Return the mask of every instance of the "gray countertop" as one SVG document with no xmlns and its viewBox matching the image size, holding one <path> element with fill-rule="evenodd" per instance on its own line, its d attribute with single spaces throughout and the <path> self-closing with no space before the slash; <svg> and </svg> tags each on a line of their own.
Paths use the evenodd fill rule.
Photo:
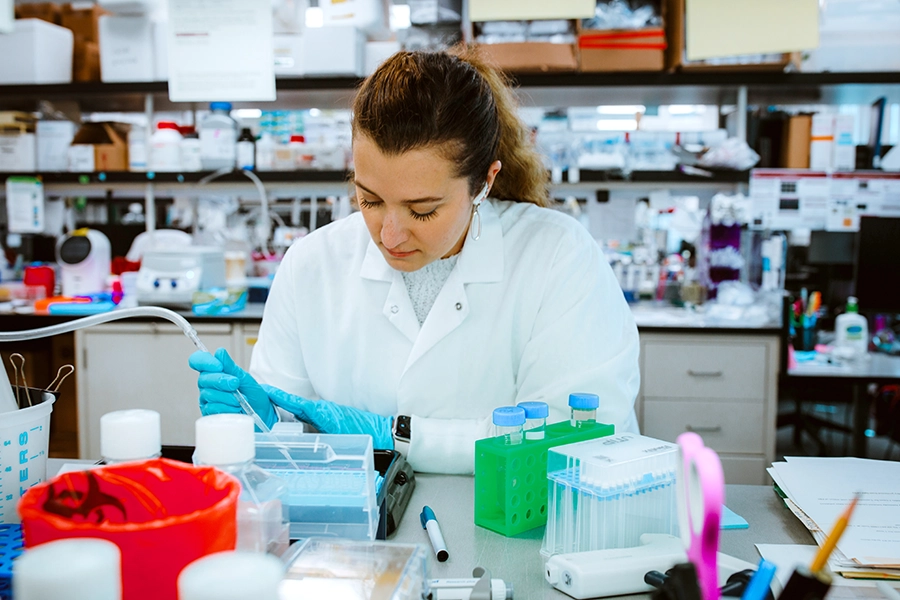
<svg viewBox="0 0 900 600">
<path fill-rule="evenodd" d="M 474 481 L 473 477 L 416 474 L 417 486 L 400 526 L 392 541 L 423 544 L 430 549 L 429 540 L 419 521 L 419 513 L 425 504 L 433 509 L 440 525 L 451 557 L 446 563 L 438 563 L 430 552 L 431 578 L 450 578 L 471 577 L 473 568 L 479 566 L 489 570 L 493 577 L 513 583 L 516 600 L 543 600 L 569 598 L 546 583 L 543 576 L 543 564 L 540 552 L 544 527 L 509 538 L 474 525 Z M 813 538 L 784 505 L 770 486 L 728 485 L 727 490 L 727 505 L 750 523 L 749 529 L 721 531 L 720 551 L 755 565 L 759 559 L 754 543 L 814 544 Z"/>
</svg>

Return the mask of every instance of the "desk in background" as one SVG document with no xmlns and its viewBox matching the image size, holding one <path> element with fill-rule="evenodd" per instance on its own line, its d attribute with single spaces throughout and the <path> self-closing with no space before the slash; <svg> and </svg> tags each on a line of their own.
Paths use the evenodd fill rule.
<svg viewBox="0 0 900 600">
<path fill-rule="evenodd" d="M 870 398 L 865 387 L 870 384 L 900 384 L 900 356 L 890 356 L 878 353 L 870 353 L 868 360 L 838 365 L 823 365 L 815 363 L 801 363 L 787 371 L 785 381 L 789 383 L 830 382 L 842 382 L 850 385 L 853 410 L 853 424 L 851 430 L 853 445 L 853 455 L 859 457 L 867 457 L 867 435 L 871 406 Z"/>
</svg>

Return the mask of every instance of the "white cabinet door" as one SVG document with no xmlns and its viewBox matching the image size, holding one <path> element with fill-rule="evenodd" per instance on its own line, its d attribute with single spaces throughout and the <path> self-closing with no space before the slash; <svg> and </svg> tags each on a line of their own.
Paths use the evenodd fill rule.
<svg viewBox="0 0 900 600">
<path fill-rule="evenodd" d="M 169 445 L 194 445 L 194 423 L 200 416 L 198 402 L 197 373 L 188 367 L 188 358 L 195 348 L 189 339 L 175 325 L 150 323 L 119 323 L 93 327 L 76 333 L 76 355 L 79 363 L 78 402 L 81 458 L 100 458 L 99 420 L 103 414 L 115 410 L 146 408 L 158 411 L 161 415 L 162 443 Z M 231 323 L 195 324 L 202 341 L 212 351 L 221 346 L 234 355 L 234 337 Z"/>
</svg>

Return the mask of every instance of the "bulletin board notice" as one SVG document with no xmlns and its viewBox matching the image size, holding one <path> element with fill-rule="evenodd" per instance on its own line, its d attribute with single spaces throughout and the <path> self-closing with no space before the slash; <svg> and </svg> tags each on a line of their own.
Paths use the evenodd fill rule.
<svg viewBox="0 0 900 600">
<path fill-rule="evenodd" d="M 273 53 L 272 0 L 168 0 L 169 18 L 168 56 L 169 60 L 169 99 L 174 102 L 253 101 L 274 101 L 276 96 Z"/>
</svg>

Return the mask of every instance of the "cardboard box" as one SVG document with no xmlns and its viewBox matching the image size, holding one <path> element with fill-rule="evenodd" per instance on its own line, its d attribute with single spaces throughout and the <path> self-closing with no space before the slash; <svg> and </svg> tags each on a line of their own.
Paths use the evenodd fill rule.
<svg viewBox="0 0 900 600">
<path fill-rule="evenodd" d="M 101 76 L 102 82 L 144 82 L 153 81 L 155 77 L 153 33 L 153 21 L 147 16 L 118 16 L 104 15 L 99 18 L 100 55 Z"/>
<path fill-rule="evenodd" d="M 68 3 L 62 7 L 60 24 L 64 27 L 72 30 L 76 37 L 88 42 L 99 43 L 99 18 L 108 13 L 98 6 L 94 5 L 89 8 L 74 8 L 72 4 Z"/>
<path fill-rule="evenodd" d="M 478 52 L 487 61 L 504 70 L 514 72 L 555 72 L 576 71 L 578 67 L 577 49 L 575 44 L 570 44 L 543 42 L 514 42 L 494 44 L 478 44 Z"/>
<path fill-rule="evenodd" d="M 782 72 L 790 65 L 800 66 L 800 53 L 783 53 L 773 62 L 738 64 L 711 64 L 704 61 L 687 61 L 685 52 L 686 48 L 685 21 L 685 0 L 663 0 L 666 4 L 665 10 L 666 18 L 664 23 L 668 45 L 666 51 L 666 70 L 699 71 L 737 71 L 741 72 L 754 71 Z"/>
<path fill-rule="evenodd" d="M 318 28 L 308 28 L 302 35 L 301 57 L 302 61 L 302 72 L 307 76 L 362 76 L 364 65 L 365 38 L 361 30 L 353 26 L 329 26 Z"/>
<path fill-rule="evenodd" d="M 781 167 L 791 169 L 808 169 L 810 165 L 810 144 L 812 121 L 812 115 L 791 115 L 786 125 L 781 154 L 782 160 Z"/>
<path fill-rule="evenodd" d="M 832 169 L 835 171 L 850 171 L 855 170 L 856 156 L 856 147 L 854 143 L 853 136 L 855 125 L 855 119 L 854 115 L 839 114 L 834 116 L 832 155 Z"/>
<path fill-rule="evenodd" d="M 68 121 L 39 121 L 36 126 L 37 152 L 37 170 L 41 172 L 49 172 L 68 171 L 68 150 L 73 140 L 77 128 L 74 122 Z"/>
<path fill-rule="evenodd" d="M 57 25 L 61 24 L 61 7 L 58 3 L 44 2 L 36 2 L 38 3 L 16 4 L 15 9 L 15 19 L 39 19 Z"/>
<path fill-rule="evenodd" d="M 0 171 L 5 172 L 32 173 L 37 170 L 36 159 L 36 142 L 34 133 L 27 133 L 14 129 L 8 129 L 0 124 Z"/>
<path fill-rule="evenodd" d="M 19 19 L 14 22 L 15 28 L 12 33 L 0 35 L 0 75 L 0 84 L 36 84 L 71 83 L 74 39 L 71 30 L 37 19 Z"/>
<path fill-rule="evenodd" d="M 633 30 L 583 30 L 579 33 L 578 42 L 580 57 L 580 70 L 586 72 L 649 71 L 662 71 L 665 66 L 665 55 L 666 45 L 665 30 L 661 27 Z"/>
<path fill-rule="evenodd" d="M 820 114 L 816 114 L 812 116 L 811 124 L 810 161 L 810 169 L 818 171 L 831 171 L 832 167 L 834 134 L 834 120 L 833 115 Z"/>
<path fill-rule="evenodd" d="M 84 123 L 76 133 L 68 152 L 68 171 L 81 172 L 128 171 L 127 135 L 128 129 L 127 125 L 106 122 L 100 123 Z"/>
<path fill-rule="evenodd" d="M 99 44 L 92 42 L 88 42 L 76 37 L 74 46 L 73 63 L 73 80 L 80 82 L 97 82 L 101 80 Z"/>
</svg>

